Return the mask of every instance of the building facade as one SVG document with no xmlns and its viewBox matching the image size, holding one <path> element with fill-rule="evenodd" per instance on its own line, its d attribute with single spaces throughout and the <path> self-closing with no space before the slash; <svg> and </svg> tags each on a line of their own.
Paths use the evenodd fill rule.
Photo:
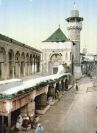
<svg viewBox="0 0 97 133">
<path fill-rule="evenodd" d="M 4 80 L 14 78 L 19 78 L 27 76 L 32 75 L 40 71 L 40 63 L 41 55 L 41 51 L 40 51 L 36 49 L 19 42 L 13 39 L 0 34 L 0 80 Z"/>
<path fill-rule="evenodd" d="M 43 53 L 42 54 L 42 69 L 43 73 L 53 74 L 57 73 L 58 69 L 59 64 L 60 65 L 64 65 L 66 67 L 70 68 L 71 66 L 72 58 L 71 60 L 72 52 L 72 42 L 68 40 L 68 39 L 60 28 L 60 26 L 49 38 L 42 42 L 41 47 Z"/>
</svg>

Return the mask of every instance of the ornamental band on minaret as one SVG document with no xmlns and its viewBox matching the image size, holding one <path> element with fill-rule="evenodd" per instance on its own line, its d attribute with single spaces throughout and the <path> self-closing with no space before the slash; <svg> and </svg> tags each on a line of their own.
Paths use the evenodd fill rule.
<svg viewBox="0 0 97 133">
<path fill-rule="evenodd" d="M 75 43 L 74 54 L 74 64 L 78 66 L 80 66 L 80 32 L 82 29 L 82 24 L 83 18 L 81 17 L 79 17 L 79 12 L 76 8 L 75 3 L 74 1 L 74 6 L 72 10 L 71 11 L 71 16 L 66 19 L 66 20 L 68 23 L 68 28 L 67 26 L 69 37 L 69 39 Z"/>
</svg>

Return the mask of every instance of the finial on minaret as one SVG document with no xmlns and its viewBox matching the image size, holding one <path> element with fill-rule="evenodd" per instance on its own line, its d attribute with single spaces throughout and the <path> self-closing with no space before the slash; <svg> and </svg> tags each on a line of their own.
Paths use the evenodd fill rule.
<svg viewBox="0 0 97 133">
<path fill-rule="evenodd" d="M 76 8 L 76 5 L 75 0 L 74 1 L 73 10 L 77 9 Z"/>
</svg>

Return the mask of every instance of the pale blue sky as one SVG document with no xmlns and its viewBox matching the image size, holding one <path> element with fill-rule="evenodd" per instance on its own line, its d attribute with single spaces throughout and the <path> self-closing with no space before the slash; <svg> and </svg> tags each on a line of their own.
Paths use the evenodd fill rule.
<svg viewBox="0 0 97 133">
<path fill-rule="evenodd" d="M 44 40 L 57 29 L 59 24 L 60 24 L 61 28 L 66 35 L 68 36 L 68 33 L 66 29 L 67 24 L 65 21 L 66 18 L 70 16 L 70 12 L 73 7 L 73 0 L 0 0 L 1 1 L 0 8 L 0 33 L 8 36 L 13 38 L 17 40 L 28 44 L 35 47 L 39 47 L 40 46 L 40 42 Z M 83 24 L 83 28 L 81 32 L 81 50 L 86 44 L 86 46 L 88 49 L 88 51 L 97 53 L 97 5 L 97 0 L 75 0 L 76 2 L 77 9 L 79 10 L 80 14 L 80 16 L 84 18 Z"/>
</svg>

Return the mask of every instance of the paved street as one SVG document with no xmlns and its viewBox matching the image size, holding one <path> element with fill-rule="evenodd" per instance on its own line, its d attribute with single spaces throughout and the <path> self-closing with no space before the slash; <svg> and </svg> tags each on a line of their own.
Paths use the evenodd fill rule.
<svg viewBox="0 0 97 133">
<path fill-rule="evenodd" d="M 97 129 L 97 108 L 96 110 L 97 102 L 97 89 L 92 89 L 94 88 L 86 89 L 92 86 L 90 78 L 84 78 L 80 80 L 78 84 L 79 86 L 79 91 L 77 92 L 73 89 L 72 89 L 65 93 L 60 101 L 59 101 L 48 110 L 45 115 L 41 115 L 40 117 L 40 121 L 42 124 L 45 130 L 45 133 L 96 133 Z M 26 133 L 33 133 L 33 131 L 29 131 Z M 92 91 L 89 91 L 90 90 Z"/>
<path fill-rule="evenodd" d="M 97 108 L 96 110 L 97 102 L 97 91 L 93 91 L 87 92 L 87 88 L 91 86 L 93 86 L 92 85 L 89 78 L 84 78 L 79 81 L 79 90 L 77 93 L 75 90 L 71 90 L 68 92 L 66 92 L 62 99 L 51 108 L 50 109 L 46 114 L 41 117 L 41 120 L 44 127 L 46 133 L 95 133 L 97 130 Z"/>
</svg>

